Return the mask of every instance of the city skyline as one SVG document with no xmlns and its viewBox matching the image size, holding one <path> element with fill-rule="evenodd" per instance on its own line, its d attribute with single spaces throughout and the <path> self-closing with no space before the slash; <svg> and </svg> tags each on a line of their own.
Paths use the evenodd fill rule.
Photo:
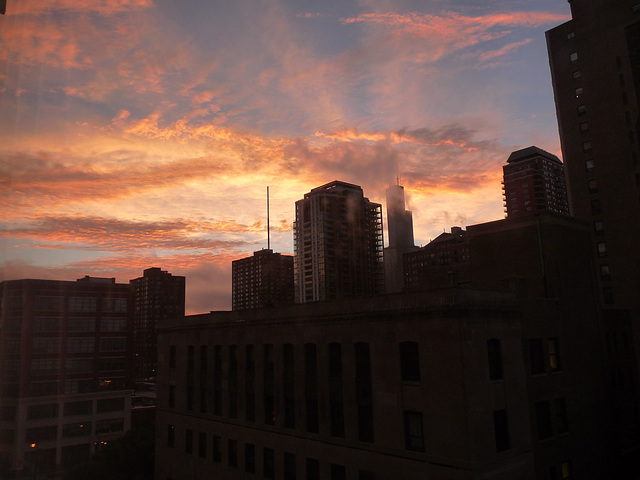
<svg viewBox="0 0 640 480">
<path fill-rule="evenodd" d="M 63 0 L 56 2 L 13 0 L 0 21 L 0 124 L 1 192 L 0 279 L 37 278 L 72 280 L 88 275 L 133 279 L 145 268 L 159 267 L 187 277 L 187 314 L 231 307 L 231 262 L 266 247 L 265 186 L 271 185 L 272 250 L 293 254 L 294 202 L 310 189 L 334 180 L 360 184 L 369 199 L 384 204 L 384 192 L 398 172 L 413 214 L 416 245 L 424 244 L 452 225 L 464 226 L 502 218 L 501 168 L 512 151 L 534 145 L 560 156 L 559 144 L 544 32 L 570 18 L 567 1 L 438 2 L 384 1 L 340 2 L 270 1 L 258 12 L 251 3 L 190 2 L 186 6 L 163 0 L 115 0 L 100 3 Z"/>
</svg>

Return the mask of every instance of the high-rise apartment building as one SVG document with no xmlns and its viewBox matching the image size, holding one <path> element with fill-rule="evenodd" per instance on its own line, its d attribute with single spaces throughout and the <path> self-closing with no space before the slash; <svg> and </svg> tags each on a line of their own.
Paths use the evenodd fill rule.
<svg viewBox="0 0 640 480">
<path fill-rule="evenodd" d="M 640 295 L 640 278 L 638 271 L 640 260 L 640 176 L 638 132 L 640 116 L 640 3 L 636 0 L 574 0 L 570 2 L 572 16 L 571 20 L 547 32 L 547 41 L 561 142 L 572 213 L 576 218 L 588 221 L 592 227 L 593 250 L 598 280 L 598 294 L 607 314 L 615 310 L 638 311 Z"/>
<path fill-rule="evenodd" d="M 294 303 L 294 284 L 293 269 L 294 263 L 292 255 L 283 255 L 279 253 L 275 253 L 270 249 L 265 249 L 254 252 L 253 256 L 233 261 L 232 266 L 232 310 L 245 310 L 289 305 Z"/>
<path fill-rule="evenodd" d="M 183 317 L 185 313 L 185 276 L 175 276 L 159 268 L 155 267 L 143 270 L 143 276 L 130 281 L 133 290 L 134 316 L 134 377 L 140 379 L 155 377 L 157 358 L 157 340 L 156 327 L 159 321 L 163 319 Z"/>
<path fill-rule="evenodd" d="M 563 165 L 559 158 L 537 147 L 532 146 L 513 152 L 508 158 L 507 165 L 503 166 L 503 189 L 505 205 L 505 211 L 508 217 L 515 217 L 541 213 L 546 211 L 565 215 L 569 215 L 569 207 Z"/>
<path fill-rule="evenodd" d="M 384 292 L 382 205 L 368 201 L 360 186 L 338 181 L 334 181 L 313 189 L 296 203 L 296 219 L 294 225 L 294 272 L 296 295 L 296 302 L 300 303 L 366 296 Z"/>
<path fill-rule="evenodd" d="M 32 475 L 85 461 L 103 444 L 129 430 L 131 422 L 132 350 L 132 309 L 129 284 L 115 284 L 115 279 L 87 277 L 76 281 L 22 280 L 0 282 L 0 457 L 15 471 Z"/>
<path fill-rule="evenodd" d="M 404 284 L 404 272 L 403 257 L 404 253 L 416 250 L 414 243 L 412 212 L 405 209 L 405 200 L 404 187 L 397 184 L 389 187 L 386 191 L 387 223 L 389 245 L 384 250 L 385 285 L 387 294 L 402 291 Z"/>
</svg>

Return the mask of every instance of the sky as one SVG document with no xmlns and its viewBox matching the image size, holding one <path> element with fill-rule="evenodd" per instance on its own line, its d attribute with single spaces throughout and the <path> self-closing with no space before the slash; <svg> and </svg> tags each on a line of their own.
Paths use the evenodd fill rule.
<svg viewBox="0 0 640 480">
<path fill-rule="evenodd" d="M 385 188 L 399 180 L 413 214 L 415 243 L 422 246 L 445 230 L 504 218 L 501 184 L 502 168 L 511 152 L 533 145 L 561 156 L 544 32 L 570 19 L 569 3 L 559 0 L 8 0 L 6 15 L 0 17 L 0 281 L 25 278 L 72 280 L 88 275 L 115 278 L 120 284 L 141 276 L 144 269 L 155 266 L 186 277 L 186 310 L 190 314 L 231 308 L 231 262 L 266 247 L 266 189 L 269 185 L 271 249 L 293 254 L 294 203 L 315 187 L 336 180 L 362 185 L 366 197 L 385 206 Z"/>
</svg>

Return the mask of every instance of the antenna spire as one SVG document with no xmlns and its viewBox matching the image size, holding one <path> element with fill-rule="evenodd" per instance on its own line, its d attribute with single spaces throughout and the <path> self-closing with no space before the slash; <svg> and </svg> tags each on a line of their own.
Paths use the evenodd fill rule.
<svg viewBox="0 0 640 480">
<path fill-rule="evenodd" d="M 270 222 L 269 201 L 269 186 L 266 187 L 267 199 L 267 233 L 268 247 L 266 248 L 270 249 Z"/>
</svg>

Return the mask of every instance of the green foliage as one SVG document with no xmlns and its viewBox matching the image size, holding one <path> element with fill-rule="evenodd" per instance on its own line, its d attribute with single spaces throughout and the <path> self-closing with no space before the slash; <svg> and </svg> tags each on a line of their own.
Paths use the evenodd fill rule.
<svg viewBox="0 0 640 480">
<path fill-rule="evenodd" d="M 64 480 L 111 480 L 115 479 L 122 480 L 154 480 L 154 430 L 151 426 L 131 430 L 118 440 L 111 441 L 98 452 L 90 461 L 75 467 L 64 476 Z"/>
</svg>

